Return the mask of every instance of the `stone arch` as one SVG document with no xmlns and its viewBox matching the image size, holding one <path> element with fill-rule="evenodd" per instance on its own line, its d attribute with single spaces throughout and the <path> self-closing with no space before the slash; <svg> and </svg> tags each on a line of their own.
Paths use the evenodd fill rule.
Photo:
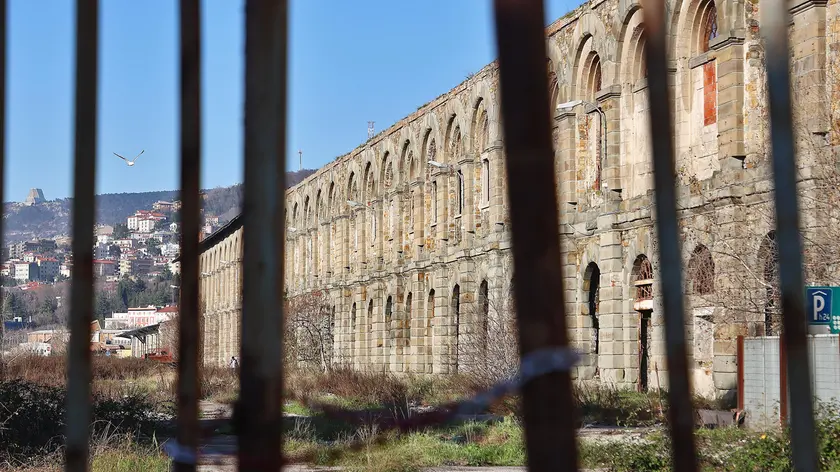
<svg viewBox="0 0 840 472">
<path fill-rule="evenodd" d="M 304 195 L 303 212 L 303 225 L 305 228 L 309 228 L 311 226 L 312 222 L 310 199 L 309 195 Z"/>
<path fill-rule="evenodd" d="M 424 326 L 424 330 L 426 342 L 425 346 L 426 350 L 425 360 L 427 373 L 434 373 L 433 353 L 435 346 L 436 337 L 434 333 L 434 328 L 435 310 L 436 306 L 435 301 L 435 289 L 433 288 L 429 290 L 426 306 L 426 313 Z"/>
<path fill-rule="evenodd" d="M 502 131 L 500 123 L 500 113 L 495 94 L 496 87 L 491 90 L 491 85 L 487 83 L 493 79 L 483 79 L 471 90 L 469 100 L 472 105 L 473 115 L 472 126 L 476 124 L 475 117 L 475 112 L 480 103 L 483 107 L 487 114 L 487 144 L 488 146 L 502 139 Z M 474 129 L 470 128 L 470 131 L 464 134 L 468 139 L 467 148 L 475 152 L 479 152 L 483 150 L 477 149 L 472 141 L 475 135 Z"/>
<path fill-rule="evenodd" d="M 647 77 L 647 70 L 645 50 L 646 36 L 644 29 L 642 7 L 637 3 L 632 3 L 628 8 L 621 23 L 619 39 L 617 49 L 617 56 L 619 60 L 619 83 L 634 85 L 641 79 Z"/>
<path fill-rule="evenodd" d="M 704 244 L 698 244 L 693 250 L 688 263 L 688 278 L 690 282 L 690 288 L 693 293 L 701 295 L 712 294 L 715 290 L 714 280 L 715 278 L 715 264 L 710 250 Z"/>
<path fill-rule="evenodd" d="M 346 191 L 346 199 L 358 202 L 360 198 L 359 187 L 359 177 L 354 171 L 350 171 L 349 176 L 347 180 Z"/>
<path fill-rule="evenodd" d="M 339 207 L 338 202 L 338 197 L 334 181 L 330 181 L 328 189 L 327 198 L 327 214 L 330 218 L 335 215 L 338 211 Z"/>
<path fill-rule="evenodd" d="M 316 193 L 315 206 L 316 223 L 320 223 L 325 218 L 323 197 L 321 188 L 318 188 Z"/>
<path fill-rule="evenodd" d="M 713 12 L 717 27 L 726 24 L 726 8 L 718 8 L 724 6 L 725 2 L 715 2 L 715 0 L 683 0 L 676 3 L 676 7 L 670 23 L 672 44 L 672 59 L 686 58 L 686 59 L 694 57 L 708 50 L 708 32 L 705 28 L 709 25 L 707 21 Z"/>
<path fill-rule="evenodd" d="M 381 168 L 381 173 L 379 179 L 380 185 L 383 191 L 387 191 L 393 189 L 398 184 L 398 177 L 394 170 L 392 153 L 389 151 L 385 151 L 382 158 Z"/>
<path fill-rule="evenodd" d="M 601 85 L 612 83 L 613 78 L 603 62 L 611 59 L 608 55 L 609 50 L 608 43 L 610 36 L 606 33 L 606 28 L 602 21 L 592 13 L 586 12 L 578 20 L 572 35 L 571 44 L 575 45 L 575 53 L 574 60 L 570 62 L 571 72 L 568 76 L 571 80 L 571 98 L 591 99 L 585 98 L 586 94 L 581 92 L 581 66 L 585 64 L 588 58 L 591 62 L 590 53 L 595 52 L 598 57 L 598 63 L 601 67 Z"/>
<path fill-rule="evenodd" d="M 362 197 L 363 201 L 360 203 L 368 203 L 378 197 L 378 193 L 376 175 L 376 169 L 373 161 L 368 160 L 365 164 L 362 176 Z"/>
<path fill-rule="evenodd" d="M 564 72 L 567 65 L 568 61 L 554 38 L 549 37 L 547 40 L 548 68 L 550 93 L 553 81 L 556 85 L 556 97 L 552 97 L 554 101 L 551 111 L 552 118 L 556 110 L 556 105 L 568 99 L 568 89 L 569 85 Z"/>
<path fill-rule="evenodd" d="M 452 165 L 457 165 L 459 159 L 464 158 L 465 152 L 463 130 L 467 128 L 461 126 L 460 121 L 457 115 L 451 115 L 448 121 L 447 130 L 445 138 L 445 143 L 442 154 L 443 158 L 443 162 Z M 441 155 L 441 149 L 438 149 L 438 154 Z"/>
<path fill-rule="evenodd" d="M 575 88 L 577 97 L 590 102 L 595 102 L 595 96 L 604 87 L 602 64 L 601 56 L 595 46 L 595 41 L 593 36 L 586 37 L 578 50 L 576 71 L 575 78 Z"/>
</svg>

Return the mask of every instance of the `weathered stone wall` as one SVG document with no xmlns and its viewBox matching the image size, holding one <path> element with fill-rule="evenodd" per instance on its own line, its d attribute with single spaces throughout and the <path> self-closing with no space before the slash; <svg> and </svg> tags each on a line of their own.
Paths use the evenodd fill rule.
<svg viewBox="0 0 840 472">
<path fill-rule="evenodd" d="M 458 338 L 478 320 L 463 318 L 484 280 L 496 292 L 509 283 L 510 245 L 496 64 L 491 64 L 451 91 L 439 97 L 287 191 L 287 284 L 290 295 L 325 289 L 335 306 L 335 358 L 359 369 L 398 372 L 447 373 L 458 369 Z M 629 386 L 666 387 L 667 371 L 654 222 L 653 189 L 642 12 L 634 0 L 602 0 L 588 2 L 548 27 L 548 71 L 551 87 L 566 308 L 572 341 L 587 355 L 575 372 L 579 379 L 606 381 Z M 767 149 L 768 131 L 763 48 L 759 35 L 758 2 L 747 0 L 669 0 L 671 90 L 687 297 L 687 330 L 696 391 L 710 396 L 735 388 L 735 336 L 765 333 L 763 269 L 767 256 L 764 239 L 772 228 L 771 179 Z M 808 85 L 805 104 L 824 109 L 837 90 L 820 83 L 839 23 L 826 16 L 826 4 L 808 1 L 793 7 L 794 80 Z M 808 125 L 815 132 L 825 132 L 825 122 L 809 118 Z M 583 104 L 557 108 L 579 99 Z M 832 27 L 826 42 L 826 24 Z"/>
<path fill-rule="evenodd" d="M 242 250 L 243 246 L 242 233 L 242 226 L 221 238 L 212 238 L 212 244 L 206 244 L 199 257 L 199 306 L 201 319 L 202 355 L 203 362 L 208 365 L 227 366 L 233 356 L 239 357 L 242 305 Z"/>
</svg>

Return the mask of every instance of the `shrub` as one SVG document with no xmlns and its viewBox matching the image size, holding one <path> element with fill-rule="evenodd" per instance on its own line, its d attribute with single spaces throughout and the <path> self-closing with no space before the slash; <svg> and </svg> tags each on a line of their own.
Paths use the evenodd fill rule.
<svg viewBox="0 0 840 472">
<path fill-rule="evenodd" d="M 16 461 L 58 449 L 63 442 L 66 406 L 65 390 L 58 387 L 45 386 L 19 380 L 0 381 L 0 461 Z M 94 395 L 93 399 L 91 434 L 96 435 L 124 433 L 136 435 L 151 434 L 154 424 L 152 415 L 156 407 L 143 396 L 109 399 Z"/>
</svg>

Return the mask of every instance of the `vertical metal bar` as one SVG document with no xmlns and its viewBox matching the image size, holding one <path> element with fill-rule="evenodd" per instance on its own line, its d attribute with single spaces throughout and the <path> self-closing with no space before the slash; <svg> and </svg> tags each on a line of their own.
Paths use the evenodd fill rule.
<svg viewBox="0 0 840 472">
<path fill-rule="evenodd" d="M 794 385 L 789 390 L 789 406 L 793 461 L 796 471 L 805 472 L 818 471 L 812 399 L 812 390 L 806 337 L 807 333 L 804 308 L 802 265 L 802 250 L 799 231 L 799 212 L 796 186 L 797 170 L 795 152 L 795 135 L 793 129 L 791 103 L 791 91 L 788 36 L 789 14 L 787 1 L 774 0 L 763 9 L 762 28 L 765 37 L 767 64 L 766 62 L 771 132 L 771 150 L 773 166 L 776 222 L 776 233 L 779 255 L 779 267 L 783 316 L 783 331 L 780 337 L 787 355 L 782 360 L 787 373 L 787 384 L 780 385 L 781 392 L 787 396 L 787 385 Z"/>
<path fill-rule="evenodd" d="M 744 336 L 740 335 L 737 338 L 737 409 L 742 412 L 745 409 L 744 402 Z"/>
<path fill-rule="evenodd" d="M 7 37 L 7 4 L 6 0 L 0 0 L 0 198 L 4 196 L 5 184 L 5 127 L 6 105 L 6 61 L 7 55 L 6 51 Z M 0 205 L 0 247 L 3 247 L 3 230 L 2 205 Z M 5 334 L 3 323 L 0 323 L 0 342 Z M 0 287 L 0 306 L 3 306 L 3 289 Z"/>
<path fill-rule="evenodd" d="M 180 79 L 181 175 L 180 196 L 182 205 L 181 264 L 181 290 L 179 311 L 178 372 L 178 408 L 177 439 L 180 446 L 186 449 L 188 454 L 173 461 L 173 469 L 177 471 L 196 471 L 196 464 L 189 458 L 196 454 L 198 443 L 198 401 L 200 392 L 199 373 L 199 351 L 200 347 L 199 320 L 199 233 L 200 217 L 201 117 L 200 113 L 201 71 L 200 15 L 199 0 L 180 0 Z"/>
<path fill-rule="evenodd" d="M 558 225 L 554 157 L 549 106 L 548 78 L 545 71 L 546 51 L 544 27 L 544 6 L 541 0 L 495 0 L 495 16 L 507 166 L 515 280 L 514 285 L 520 337 L 520 353 L 523 357 L 538 349 L 566 347 L 568 342 L 562 285 L 560 246 L 557 231 Z M 556 372 L 533 380 L 522 387 L 526 445 L 529 470 L 541 471 L 576 470 L 578 462 L 575 434 L 576 417 L 570 372 Z"/>
<path fill-rule="evenodd" d="M 780 385 L 781 391 L 789 395 L 789 407 L 793 461 L 795 469 L 800 472 L 818 471 L 812 399 L 812 390 L 808 354 L 802 267 L 802 248 L 800 240 L 798 199 L 796 187 L 797 170 L 795 152 L 795 137 L 792 120 L 788 33 L 789 14 L 787 1 L 775 0 L 762 9 L 762 27 L 766 45 L 768 94 L 771 130 L 771 150 L 773 166 L 776 222 L 776 233 L 779 255 L 779 268 L 783 314 L 783 331 L 781 337 L 786 355 L 783 361 L 788 383 Z M 795 386 L 786 392 L 788 385 Z"/>
<path fill-rule="evenodd" d="M 287 1 L 248 0 L 246 4 L 245 117 L 245 186 L 243 208 L 244 248 L 243 307 L 239 412 L 241 416 L 238 459 L 240 471 L 277 471 L 281 468 L 282 400 L 282 366 L 283 274 L 286 138 Z"/>
<path fill-rule="evenodd" d="M 90 394 L 91 370 L 90 347 L 90 329 L 93 307 L 93 254 L 95 214 L 95 183 L 97 124 L 98 55 L 98 0 L 76 0 L 76 40 L 75 107 L 74 192 L 72 215 L 72 239 L 73 265 L 71 289 L 70 338 L 68 350 L 67 416 L 65 461 L 67 470 L 71 472 L 82 472 L 88 469 L 89 431 L 91 417 Z"/>
<path fill-rule="evenodd" d="M 648 35 L 645 50 L 648 67 L 650 118 L 656 195 L 657 233 L 659 243 L 660 277 L 664 314 L 668 374 L 669 416 L 673 448 L 673 470 L 688 472 L 697 471 L 696 449 L 693 433 L 694 424 L 689 377 L 685 329 L 680 242 L 676 207 L 675 170 L 669 87 L 666 64 L 666 35 L 665 0 L 643 0 L 644 26 Z"/>
</svg>

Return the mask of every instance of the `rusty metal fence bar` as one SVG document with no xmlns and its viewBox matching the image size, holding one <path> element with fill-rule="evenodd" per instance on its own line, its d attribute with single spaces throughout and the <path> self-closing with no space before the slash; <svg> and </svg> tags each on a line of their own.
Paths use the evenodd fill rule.
<svg viewBox="0 0 840 472">
<path fill-rule="evenodd" d="M 180 109 L 181 183 L 180 196 L 182 204 L 181 261 L 181 291 L 179 315 L 178 344 L 178 403 L 177 440 L 184 453 L 173 460 L 173 470 L 186 472 L 195 470 L 198 441 L 198 401 L 200 393 L 199 365 L 200 361 L 199 257 L 201 139 L 201 120 L 200 107 L 201 85 L 201 37 L 199 0 L 181 0 L 179 9 L 180 35 Z"/>
<path fill-rule="evenodd" d="M 91 374 L 90 329 L 93 307 L 93 254 L 95 211 L 98 69 L 98 0 L 76 0 L 76 13 L 75 132 L 74 167 L 74 194 L 72 210 L 72 237 L 73 265 L 71 291 L 70 336 L 68 351 L 68 370 L 66 438 L 66 467 L 69 472 L 82 472 L 88 469 L 89 431 L 91 416 L 90 393 Z"/>
<path fill-rule="evenodd" d="M 285 202 L 287 48 L 287 1 L 248 0 L 246 4 L 245 73 L 245 127 L 244 146 L 245 166 L 243 211 L 244 225 L 244 257 L 240 397 L 237 408 L 239 434 L 238 461 L 240 471 L 280 471 L 282 459 L 281 439 L 282 423 L 282 347 Z"/>
<path fill-rule="evenodd" d="M 542 349 L 565 348 L 568 344 L 562 281 L 554 159 L 549 103 L 548 80 L 545 71 L 547 55 L 544 28 L 544 6 L 542 0 L 495 0 L 495 11 L 502 111 L 504 129 L 514 268 L 514 286 L 521 358 Z M 550 472 L 577 469 L 576 417 L 569 369 L 540 376 L 522 386 L 525 439 L 529 470 Z"/>
<path fill-rule="evenodd" d="M 644 30 L 647 36 L 645 50 L 648 73 L 650 118 L 656 211 L 656 224 L 659 247 L 660 280 L 664 314 L 668 378 L 669 418 L 672 445 L 673 465 L 675 470 L 690 472 L 697 471 L 697 463 L 694 439 L 694 419 L 687 361 L 683 291 L 682 264 L 677 212 L 673 131 L 674 127 L 671 115 L 667 65 L 667 38 L 664 0 L 643 0 Z"/>
<path fill-rule="evenodd" d="M 802 247 L 799 230 L 799 213 L 797 193 L 797 169 L 795 151 L 795 136 L 792 120 L 792 104 L 789 57 L 790 53 L 788 34 L 790 15 L 787 1 L 775 0 L 762 9 L 763 30 L 766 47 L 766 57 L 771 59 L 766 62 L 770 121 L 771 148 L 773 169 L 777 244 L 779 249 L 779 266 L 783 321 L 782 346 L 787 353 L 780 366 L 787 374 L 787 382 L 780 385 L 782 393 L 789 385 L 792 452 L 795 469 L 800 472 L 818 471 L 818 455 L 816 445 L 807 339 L 802 267 Z"/>
</svg>

